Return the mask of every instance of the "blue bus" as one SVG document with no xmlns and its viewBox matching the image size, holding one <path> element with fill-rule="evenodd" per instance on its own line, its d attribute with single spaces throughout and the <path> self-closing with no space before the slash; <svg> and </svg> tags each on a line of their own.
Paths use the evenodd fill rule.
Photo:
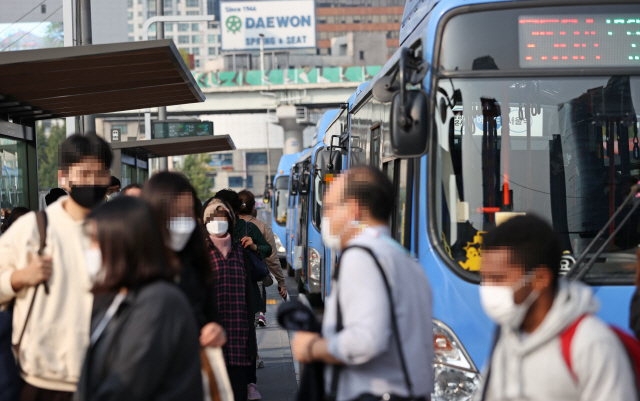
<svg viewBox="0 0 640 401">
<path fill-rule="evenodd" d="M 324 195 L 324 174 L 332 156 L 330 149 L 325 142 L 325 132 L 329 124 L 340 110 L 331 110 L 324 113 L 316 128 L 316 134 L 311 148 L 303 153 L 296 162 L 295 166 L 299 173 L 298 197 L 299 213 L 295 221 L 294 250 L 296 278 L 299 290 L 307 293 L 310 301 L 315 304 L 319 304 L 324 301 L 326 284 L 330 279 L 330 269 L 328 263 L 332 258 L 328 250 L 322 243 L 321 234 L 322 200 Z"/>
<path fill-rule="evenodd" d="M 272 208 L 271 225 L 274 235 L 279 259 L 282 266 L 287 268 L 286 257 L 286 248 L 284 245 L 286 242 L 286 229 L 288 217 L 288 209 L 290 169 L 299 156 L 299 154 L 289 154 L 282 156 L 279 162 L 276 174 L 273 180 L 273 190 L 271 202 Z"/>
<path fill-rule="evenodd" d="M 549 221 L 564 243 L 563 271 L 568 271 L 576 257 L 588 246 L 640 177 L 639 124 L 633 101 L 640 99 L 640 55 L 628 24 L 635 28 L 640 5 L 629 1 L 509 1 L 429 0 L 406 2 L 398 49 L 364 91 L 358 94 L 345 121 L 348 132 L 341 135 L 341 142 L 348 147 L 348 165 L 369 164 L 382 169 L 394 183 L 397 199 L 391 225 L 394 238 L 415 254 L 429 277 L 433 291 L 435 378 L 434 400 L 470 400 L 479 383 L 480 369 L 488 355 L 494 326 L 481 308 L 478 293 L 482 236 L 501 221 L 517 214 L 535 213 Z M 630 302 L 633 291 L 635 252 L 640 242 L 639 215 L 635 213 L 582 279 L 593 287 L 602 304 L 599 316 L 609 323 L 627 328 Z M 610 233 L 621 223 L 619 219 L 610 226 Z"/>
</svg>

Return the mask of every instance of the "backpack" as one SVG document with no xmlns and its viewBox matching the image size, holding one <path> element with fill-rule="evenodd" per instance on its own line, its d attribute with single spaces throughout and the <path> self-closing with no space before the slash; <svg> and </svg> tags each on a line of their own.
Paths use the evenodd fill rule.
<svg viewBox="0 0 640 401">
<path fill-rule="evenodd" d="M 24 333 L 31 314 L 39 286 L 35 290 L 35 291 L 29 307 L 23 328 L 17 344 L 13 347 L 12 342 L 13 300 L 5 312 L 0 312 L 0 401 L 15 401 L 19 399 L 23 384 L 20 374 L 19 350 Z M 37 212 L 36 216 L 40 239 L 39 250 L 38 254 L 42 255 L 46 242 L 46 234 L 47 218 L 45 212 Z"/>
<path fill-rule="evenodd" d="M 266 263 L 259 255 L 252 251 L 246 249 L 242 249 L 246 256 L 245 259 L 245 263 L 247 264 L 247 268 L 253 281 L 261 281 L 269 275 L 269 271 L 267 267 Z M 245 222 L 245 236 L 248 236 L 248 224 L 249 223 Z"/>
<path fill-rule="evenodd" d="M 640 379 L 640 342 L 635 338 L 618 328 L 610 325 L 609 327 L 621 342 L 628 356 L 634 372 L 636 390 L 640 393 L 639 389 Z M 563 358 L 575 383 L 577 383 L 578 379 L 572 367 L 571 354 L 571 349 L 572 341 L 578 326 L 583 319 L 589 315 L 582 315 L 576 320 L 560 334 L 559 338 L 561 346 L 561 350 Z"/>
</svg>

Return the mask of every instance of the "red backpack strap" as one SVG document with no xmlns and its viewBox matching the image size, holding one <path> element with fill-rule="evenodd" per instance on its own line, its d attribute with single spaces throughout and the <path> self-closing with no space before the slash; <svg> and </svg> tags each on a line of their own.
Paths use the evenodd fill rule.
<svg viewBox="0 0 640 401">
<path fill-rule="evenodd" d="M 561 350 L 563 358 L 574 381 L 577 385 L 578 379 L 574 371 L 572 366 L 571 353 L 571 347 L 573 338 L 579 324 L 587 315 L 585 314 L 576 319 L 576 320 L 561 333 L 559 338 L 560 342 Z"/>
</svg>

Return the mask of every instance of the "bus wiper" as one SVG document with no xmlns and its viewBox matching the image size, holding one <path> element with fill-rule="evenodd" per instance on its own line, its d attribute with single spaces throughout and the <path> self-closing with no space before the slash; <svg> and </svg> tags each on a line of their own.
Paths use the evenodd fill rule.
<svg viewBox="0 0 640 401">
<path fill-rule="evenodd" d="M 619 207 L 589 244 L 585 250 L 581 253 L 579 257 L 566 275 L 567 278 L 573 280 L 581 280 L 595 263 L 606 247 L 638 208 L 640 205 L 640 180 L 636 185 L 632 186 L 630 192 Z M 613 231 L 600 247 L 590 258 L 584 266 L 581 266 L 585 261 L 590 250 L 597 242 L 615 219 L 630 202 L 634 203 L 632 207 Z"/>
</svg>

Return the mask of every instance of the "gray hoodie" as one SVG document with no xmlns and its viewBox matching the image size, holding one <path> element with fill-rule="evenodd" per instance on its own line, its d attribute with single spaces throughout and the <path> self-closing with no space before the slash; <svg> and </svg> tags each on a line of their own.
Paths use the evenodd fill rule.
<svg viewBox="0 0 640 401">
<path fill-rule="evenodd" d="M 561 280 L 558 292 L 551 309 L 540 326 L 533 333 L 523 333 L 502 326 L 500 338 L 491 357 L 491 369 L 485 401 L 527 400 L 532 401 L 638 401 L 635 379 L 626 350 L 613 331 L 602 321 L 593 315 L 600 307 L 589 286 L 583 284 Z M 580 322 L 572 340 L 571 351 L 572 368 L 577 377 L 575 382 L 562 355 L 559 335 L 578 318 L 586 314 L 590 314 Z"/>
</svg>

